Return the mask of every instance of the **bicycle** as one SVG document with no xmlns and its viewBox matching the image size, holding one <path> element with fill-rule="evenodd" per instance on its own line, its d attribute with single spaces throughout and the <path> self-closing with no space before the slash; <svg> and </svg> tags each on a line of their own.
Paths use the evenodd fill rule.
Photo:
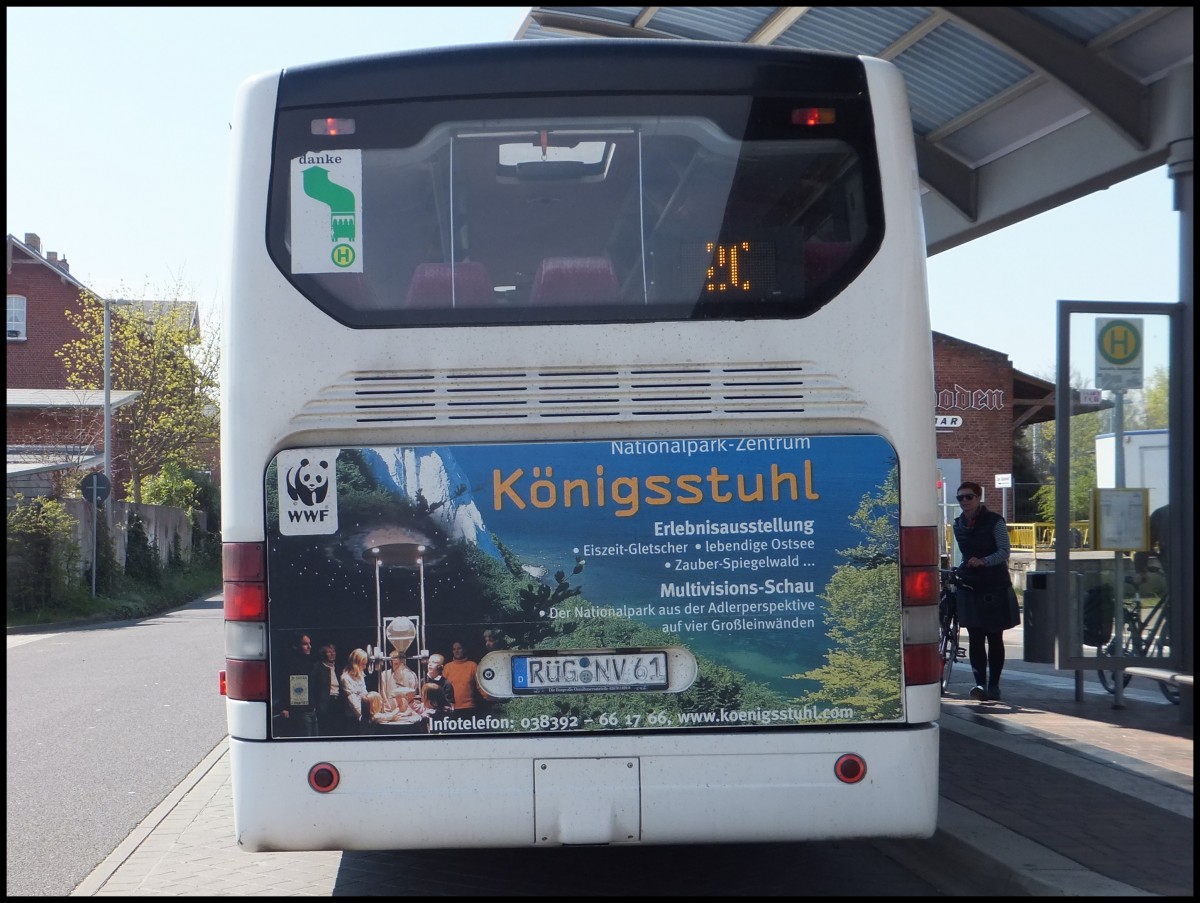
<svg viewBox="0 0 1200 903">
<path fill-rule="evenodd" d="M 1105 653 L 1112 656 L 1119 655 L 1132 658 L 1165 657 L 1169 652 L 1169 641 L 1167 629 L 1168 596 L 1164 593 L 1144 617 L 1142 613 L 1142 600 L 1140 594 L 1136 593 L 1133 598 L 1123 602 L 1123 628 L 1104 648 Z M 1177 685 L 1156 681 L 1165 698 L 1173 704 L 1180 705 L 1180 691 Z M 1097 674 L 1103 687 L 1113 695 L 1116 691 L 1116 671 L 1099 670 Z M 1123 687 L 1128 685 L 1133 676 L 1123 671 Z"/>
<path fill-rule="evenodd" d="M 958 572 L 952 569 L 940 569 L 941 591 L 939 602 L 940 635 L 939 640 L 939 655 L 942 663 L 941 680 L 941 694 L 945 695 L 955 662 L 966 660 L 966 650 L 960 645 L 960 628 L 957 611 L 956 587 L 960 586 L 970 591 L 970 586 L 964 583 Z"/>
</svg>

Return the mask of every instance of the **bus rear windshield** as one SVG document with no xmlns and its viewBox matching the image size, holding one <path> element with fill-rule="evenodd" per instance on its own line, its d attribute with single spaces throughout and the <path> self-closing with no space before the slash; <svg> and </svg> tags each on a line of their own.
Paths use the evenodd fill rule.
<svg viewBox="0 0 1200 903">
<path fill-rule="evenodd" d="M 285 110 L 278 115 L 268 232 L 272 258 L 289 281 L 323 312 L 352 328 L 660 320 L 796 318 L 811 315 L 850 283 L 880 245 L 883 228 L 879 176 L 869 107 L 857 98 L 612 95 L 396 102 Z"/>
</svg>

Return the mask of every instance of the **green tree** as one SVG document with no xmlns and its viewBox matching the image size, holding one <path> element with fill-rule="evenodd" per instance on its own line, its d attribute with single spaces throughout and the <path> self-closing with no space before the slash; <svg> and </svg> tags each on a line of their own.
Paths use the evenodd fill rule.
<svg viewBox="0 0 1200 903">
<path fill-rule="evenodd" d="M 140 391 L 138 401 L 113 411 L 114 434 L 118 436 L 131 474 L 129 488 L 134 502 L 141 503 L 143 480 L 171 463 L 183 468 L 203 468 L 219 436 L 217 399 L 219 354 L 216 332 L 198 333 L 192 321 L 193 305 L 176 297 L 171 302 L 155 305 L 151 313 L 144 304 L 111 307 L 111 384 L 114 389 Z M 66 342 L 56 354 L 66 366 L 68 388 L 95 388 L 103 385 L 104 302 L 86 290 L 80 294 L 81 310 L 66 310 L 66 319 L 79 331 L 79 337 Z"/>
<path fill-rule="evenodd" d="M 102 504 L 99 509 L 97 518 L 95 551 L 96 557 L 96 574 L 94 582 L 96 593 L 103 596 L 110 596 L 117 593 L 119 578 L 123 571 L 117 559 L 112 533 L 108 526 L 106 512 L 106 506 Z M 92 573 L 92 565 L 88 564 L 84 571 L 85 582 L 91 587 L 93 582 Z"/>
<path fill-rule="evenodd" d="M 1145 429 L 1164 429 L 1170 426 L 1168 402 L 1169 398 L 1169 383 L 1168 372 L 1165 367 L 1159 367 L 1150 376 L 1146 383 L 1143 394 L 1143 404 L 1145 419 Z"/>
<path fill-rule="evenodd" d="M 7 596 L 9 608 L 18 611 L 30 611 L 62 604 L 73 586 L 77 584 L 80 551 L 73 537 L 73 520 L 60 502 L 46 498 L 26 499 L 18 493 L 15 497 L 16 506 L 7 514 Z"/>
<path fill-rule="evenodd" d="M 170 506 L 190 511 L 197 507 L 200 494 L 200 486 L 184 468 L 172 460 L 166 463 L 160 471 L 143 479 L 140 496 L 145 504 Z"/>
<path fill-rule="evenodd" d="M 886 719 L 898 716 L 901 652 L 899 645 L 900 624 L 898 550 L 898 470 L 894 467 L 874 495 L 865 495 L 851 521 L 864 537 L 858 546 L 838 551 L 848 562 L 838 567 L 826 587 L 828 637 L 833 645 L 824 665 L 793 678 L 817 681 L 821 687 L 802 699 L 806 703 L 826 703 L 836 706 L 852 706 L 861 717 Z"/>
<path fill-rule="evenodd" d="M 1100 412 L 1074 415 L 1071 419 L 1069 445 L 1070 502 L 1069 507 L 1069 517 L 1072 521 L 1089 519 L 1092 491 L 1097 484 L 1095 445 L 1096 436 L 1102 432 Z M 1056 497 L 1056 483 L 1050 482 L 1038 489 L 1033 497 L 1038 507 L 1040 519 L 1047 522 L 1055 521 Z M 1056 462 L 1056 424 L 1048 423 L 1043 426 L 1040 436 L 1049 449 L 1047 460 L 1052 467 Z"/>
<path fill-rule="evenodd" d="M 1074 521 L 1088 520 L 1090 516 L 1092 491 L 1097 485 L 1095 445 L 1097 435 L 1110 429 L 1111 411 L 1073 414 L 1070 419 L 1069 438 L 1069 463 L 1070 487 L 1069 520 Z M 1055 520 L 1056 501 L 1057 445 L 1057 423 L 1047 422 L 1039 425 L 1035 453 L 1038 469 L 1048 481 L 1033 494 L 1033 501 L 1037 506 L 1039 520 L 1051 523 Z M 1075 390 L 1086 385 L 1082 375 L 1073 371 L 1070 384 Z"/>
<path fill-rule="evenodd" d="M 143 520 L 137 514 L 130 512 L 126 537 L 126 557 L 125 574 L 129 578 L 150 586 L 157 586 L 161 583 L 162 571 L 157 544 L 146 532 Z"/>
</svg>

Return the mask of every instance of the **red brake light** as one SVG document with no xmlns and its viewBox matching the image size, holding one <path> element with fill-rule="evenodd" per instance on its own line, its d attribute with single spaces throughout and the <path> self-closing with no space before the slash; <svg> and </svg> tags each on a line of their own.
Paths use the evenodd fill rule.
<svg viewBox="0 0 1200 903">
<path fill-rule="evenodd" d="M 266 619 L 265 554 L 265 543 L 226 543 L 223 547 L 224 612 L 227 621 L 261 621 Z"/>
<path fill-rule="evenodd" d="M 836 108 L 794 108 L 791 113 L 791 121 L 793 125 L 813 126 L 818 125 L 832 124 L 836 122 Z"/>
</svg>

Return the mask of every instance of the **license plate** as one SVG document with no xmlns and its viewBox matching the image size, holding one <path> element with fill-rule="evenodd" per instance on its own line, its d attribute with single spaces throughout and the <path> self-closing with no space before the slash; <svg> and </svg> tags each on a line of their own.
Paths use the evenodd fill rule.
<svg viewBox="0 0 1200 903">
<path fill-rule="evenodd" d="M 512 658 L 512 689 L 514 694 L 528 694 L 578 692 L 611 692 L 665 690 L 669 686 L 666 652 L 637 651 L 628 653 L 616 652 L 595 654 L 517 655 Z"/>
</svg>

